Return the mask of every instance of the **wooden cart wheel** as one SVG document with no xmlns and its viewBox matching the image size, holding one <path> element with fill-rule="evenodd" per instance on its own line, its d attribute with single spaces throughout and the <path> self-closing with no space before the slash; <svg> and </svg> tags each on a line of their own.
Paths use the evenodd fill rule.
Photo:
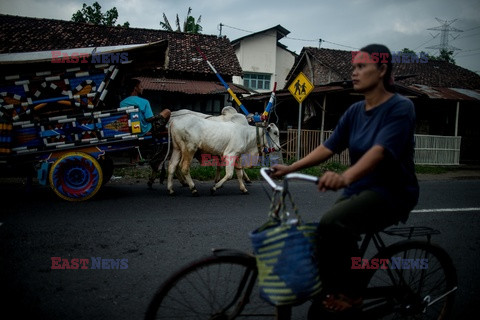
<svg viewBox="0 0 480 320">
<path fill-rule="evenodd" d="M 103 180 L 103 174 L 102 169 L 98 161 L 88 154 L 80 152 L 70 152 L 61 156 L 55 161 L 50 170 L 49 179 L 50 185 L 54 192 L 61 198 L 70 201 L 81 201 L 89 199 L 95 195 L 101 188 Z"/>
</svg>

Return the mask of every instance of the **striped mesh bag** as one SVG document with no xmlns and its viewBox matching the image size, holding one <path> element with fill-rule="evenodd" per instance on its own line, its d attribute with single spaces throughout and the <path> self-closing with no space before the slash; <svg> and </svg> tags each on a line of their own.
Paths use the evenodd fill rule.
<svg viewBox="0 0 480 320">
<path fill-rule="evenodd" d="M 272 198 L 272 203 L 269 214 L 270 220 L 259 228 L 250 233 L 250 237 L 257 263 L 260 294 L 263 299 L 275 306 L 295 304 L 314 296 L 321 290 L 321 284 L 316 257 L 316 237 L 317 223 L 302 223 L 298 211 L 289 193 L 288 192 L 295 214 L 292 215 L 286 212 L 285 195 L 278 197 Z"/>
<path fill-rule="evenodd" d="M 279 223 L 275 224 L 269 223 L 268 227 L 262 227 L 252 232 L 250 236 L 257 262 L 260 295 L 265 300 L 275 306 L 294 304 L 309 298 L 318 293 L 321 288 L 321 283 L 319 278 L 317 262 L 315 258 L 315 237 L 317 224 L 307 224 L 291 225 Z"/>
</svg>

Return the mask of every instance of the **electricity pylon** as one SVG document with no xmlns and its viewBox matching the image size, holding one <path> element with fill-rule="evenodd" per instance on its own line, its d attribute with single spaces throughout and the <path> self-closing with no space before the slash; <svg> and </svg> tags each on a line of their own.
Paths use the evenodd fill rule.
<svg viewBox="0 0 480 320">
<path fill-rule="evenodd" d="M 449 36 L 454 40 L 459 36 L 455 36 L 455 37 L 448 33 L 453 32 L 463 32 L 463 30 L 460 30 L 451 26 L 457 19 L 451 20 L 452 21 L 442 20 L 438 18 L 434 18 L 442 25 L 437 27 L 426 29 L 431 30 L 440 31 L 440 33 L 433 36 L 434 38 L 441 34 L 440 40 L 440 44 L 434 46 L 426 47 L 428 49 L 438 49 L 440 53 L 443 51 L 451 52 L 449 51 L 462 50 L 449 44 Z"/>
</svg>

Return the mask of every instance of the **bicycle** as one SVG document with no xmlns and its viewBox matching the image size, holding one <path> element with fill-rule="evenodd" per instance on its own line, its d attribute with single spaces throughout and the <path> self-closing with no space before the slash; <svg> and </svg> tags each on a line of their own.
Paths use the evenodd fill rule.
<svg viewBox="0 0 480 320">
<path fill-rule="evenodd" d="M 361 255 L 363 259 L 371 243 L 377 252 L 371 259 L 388 259 L 388 268 L 367 269 L 362 270 L 365 283 L 364 300 L 360 312 L 363 317 L 370 319 L 408 318 L 423 319 L 446 319 L 452 311 L 457 282 L 456 270 L 451 259 L 445 250 L 430 242 L 432 236 L 440 232 L 429 227 L 391 227 L 382 231 L 365 235 L 360 245 Z M 213 255 L 195 261 L 176 272 L 164 282 L 155 294 L 148 307 L 145 319 L 206 319 L 219 320 L 249 317 L 258 318 L 290 319 L 293 305 L 274 307 L 261 302 L 258 294 L 253 294 L 257 289 L 257 270 L 255 257 L 251 254 L 232 249 L 213 250 Z M 285 175 L 283 188 L 276 184 L 268 175 L 269 169 L 261 168 L 261 174 L 275 192 L 282 192 L 283 196 L 279 201 L 285 201 L 285 189 L 289 180 L 300 180 L 318 183 L 318 177 L 297 173 Z M 423 259 L 428 262 L 427 268 L 392 268 L 392 259 L 399 257 L 404 261 L 415 261 Z M 406 239 L 387 246 L 382 238 L 381 233 L 391 236 L 398 236 Z M 419 237 L 426 237 L 426 240 L 412 240 Z M 300 301 L 295 306 L 306 302 Z"/>
</svg>

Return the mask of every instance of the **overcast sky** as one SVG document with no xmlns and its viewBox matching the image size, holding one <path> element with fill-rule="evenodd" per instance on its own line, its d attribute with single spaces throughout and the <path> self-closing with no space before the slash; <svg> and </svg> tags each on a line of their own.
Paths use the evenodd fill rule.
<svg viewBox="0 0 480 320">
<path fill-rule="evenodd" d="M 335 0 L 279 0 L 275 1 L 257 0 L 198 0 L 194 1 L 178 0 L 98 0 L 104 12 L 115 6 L 120 14 L 117 23 L 123 24 L 126 20 L 134 28 L 162 29 L 159 24 L 165 13 L 173 27 L 178 13 L 181 23 L 186 18 L 188 7 L 192 8 L 192 17 L 197 18 L 201 15 L 202 33 L 218 35 L 220 22 L 224 25 L 221 33 L 232 40 L 279 25 L 290 31 L 289 35 L 280 41 L 290 50 L 299 53 L 304 46 L 318 47 L 320 38 L 324 40 L 320 46 L 326 48 L 348 50 L 354 50 L 370 43 L 384 43 L 394 52 L 408 47 L 416 52 L 425 51 L 436 56 L 439 51 L 425 48 L 440 44 L 440 31 L 427 30 L 441 25 L 435 18 L 450 21 L 457 19 L 451 26 L 464 32 L 450 32 L 449 44 L 462 50 L 454 51 L 457 64 L 480 74 L 480 1 L 476 0 Z M 92 0 L 0 0 L 0 13 L 5 14 L 52 19 L 70 20 L 73 13 L 80 9 L 84 2 L 88 5 L 94 4 Z"/>
</svg>

